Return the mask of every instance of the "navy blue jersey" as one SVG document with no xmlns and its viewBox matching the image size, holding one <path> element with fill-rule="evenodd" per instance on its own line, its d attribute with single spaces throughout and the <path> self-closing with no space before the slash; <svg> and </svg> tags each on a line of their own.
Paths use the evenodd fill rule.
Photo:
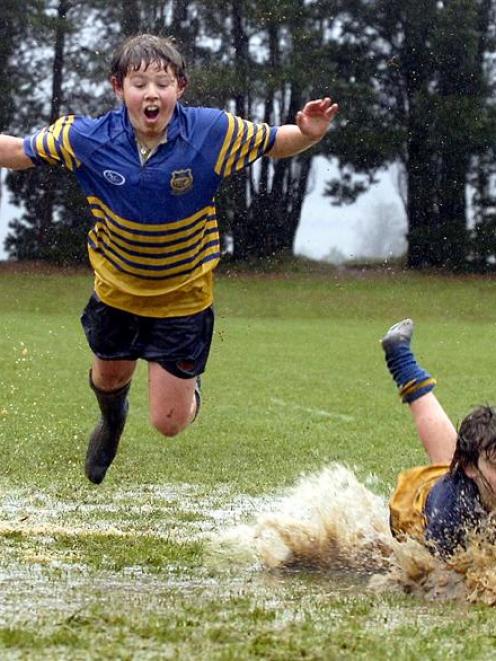
<svg viewBox="0 0 496 661">
<path fill-rule="evenodd" d="M 167 139 L 143 165 L 140 160 L 134 132 L 125 106 L 97 118 L 70 115 L 59 118 L 52 126 L 42 129 L 24 141 L 25 152 L 35 164 L 61 165 L 74 172 L 89 204 L 95 223 L 88 236 L 89 257 L 95 272 L 95 287 L 99 298 L 109 305 L 137 314 L 162 317 L 194 314 L 212 304 L 212 271 L 220 259 L 220 246 L 214 198 L 223 178 L 249 165 L 272 148 L 277 130 L 264 124 L 254 124 L 217 109 L 185 107 L 178 103 L 167 131 Z"/>
<path fill-rule="evenodd" d="M 448 474 L 438 480 L 432 488 L 425 503 L 424 514 L 426 523 L 425 532 L 425 541 L 444 557 L 450 556 L 458 547 L 465 548 L 468 534 L 476 531 L 487 516 L 481 501 L 478 489 L 474 481 L 465 475 L 463 471 L 459 470 L 452 474 Z"/>
</svg>

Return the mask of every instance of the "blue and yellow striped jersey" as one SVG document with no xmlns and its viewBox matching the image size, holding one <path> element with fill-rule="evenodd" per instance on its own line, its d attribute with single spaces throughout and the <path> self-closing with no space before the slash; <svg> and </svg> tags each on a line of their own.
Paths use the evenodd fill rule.
<svg viewBox="0 0 496 661">
<path fill-rule="evenodd" d="M 465 547 L 470 534 L 478 529 L 486 517 L 478 489 L 474 481 L 467 476 L 460 468 L 451 474 L 449 464 L 432 464 L 427 466 L 420 466 L 408 469 L 399 474 L 396 488 L 390 499 L 390 523 L 393 534 L 400 540 L 411 537 L 428 544 L 431 549 L 446 559 L 460 547 Z"/>
<path fill-rule="evenodd" d="M 114 307 L 145 316 L 163 317 L 193 314 L 209 306 L 213 301 L 212 272 L 220 258 L 220 245 L 214 198 L 223 178 L 251 164 L 273 146 L 277 129 L 264 124 L 254 124 L 217 109 L 186 107 L 178 104 L 168 129 L 166 141 L 142 166 L 133 130 L 125 106 L 97 118 L 68 115 L 24 140 L 24 150 L 35 164 L 61 165 L 74 172 L 88 200 L 94 224 L 88 236 L 89 258 L 95 273 L 95 289 L 101 300 Z"/>
</svg>

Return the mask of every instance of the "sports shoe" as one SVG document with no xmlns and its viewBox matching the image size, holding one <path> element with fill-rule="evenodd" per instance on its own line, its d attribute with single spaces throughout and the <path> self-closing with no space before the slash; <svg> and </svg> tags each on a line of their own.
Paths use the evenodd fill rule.
<svg viewBox="0 0 496 661">
<path fill-rule="evenodd" d="M 405 344 L 409 346 L 413 334 L 414 326 L 414 321 L 408 318 L 393 325 L 382 339 L 381 342 L 382 347 L 386 354 L 390 352 L 395 347 L 401 344 Z"/>
</svg>

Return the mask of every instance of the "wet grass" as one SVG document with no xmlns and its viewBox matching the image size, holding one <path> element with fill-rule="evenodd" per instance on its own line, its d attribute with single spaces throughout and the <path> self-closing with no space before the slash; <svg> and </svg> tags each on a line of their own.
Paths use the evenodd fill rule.
<svg viewBox="0 0 496 661">
<path fill-rule="evenodd" d="M 309 572 L 266 573 L 250 565 L 229 566 L 210 563 L 205 543 L 210 534 L 261 510 L 263 497 L 280 491 L 301 476 L 336 460 L 354 467 L 360 477 L 375 475 L 374 491 L 386 495 L 392 486 L 398 469 L 424 461 L 405 411 L 384 368 L 378 340 L 390 324 L 407 315 L 417 320 L 415 351 L 438 380 L 437 394 L 456 421 L 474 404 L 495 401 L 493 348 L 496 332 L 495 279 L 460 278 L 392 272 L 313 270 L 300 269 L 293 273 L 247 274 L 226 270 L 217 279 L 217 327 L 208 371 L 205 376 L 203 416 L 179 438 L 165 441 L 148 424 L 145 365 L 141 366 L 133 385 L 130 417 L 118 459 L 100 488 L 86 482 L 81 471 L 87 436 L 96 418 L 96 408 L 86 381 L 90 357 L 77 319 L 92 288 L 88 274 L 1 273 L 0 284 L 0 445 L 3 451 L 0 472 L 0 654 L 1 658 L 220 659 L 492 658 L 496 613 L 490 608 L 449 603 L 425 603 L 407 596 L 367 594 L 365 577 L 326 575 Z"/>
</svg>

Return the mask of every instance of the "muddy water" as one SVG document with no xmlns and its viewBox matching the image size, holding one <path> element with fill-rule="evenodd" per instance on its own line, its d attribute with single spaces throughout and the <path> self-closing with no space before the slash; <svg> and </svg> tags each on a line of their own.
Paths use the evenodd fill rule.
<svg viewBox="0 0 496 661">
<path fill-rule="evenodd" d="M 296 486 L 274 501 L 270 510 L 260 514 L 251 524 L 232 527 L 215 538 L 216 553 L 230 558 L 230 562 L 252 560 L 267 570 L 305 568 L 317 569 L 341 584 L 350 582 L 350 577 L 354 576 L 357 589 L 362 589 L 363 577 L 368 575 L 367 588 L 373 591 L 395 590 L 429 599 L 455 599 L 496 605 L 496 548 L 493 541 L 475 537 L 467 550 L 459 554 L 448 564 L 434 557 L 420 544 L 412 539 L 400 544 L 391 535 L 388 522 L 389 514 L 386 499 L 375 494 L 357 479 L 353 472 L 344 466 L 335 464 L 314 475 L 302 478 Z"/>
<path fill-rule="evenodd" d="M 3 541 L 0 577 L 4 602 L 12 584 L 12 599 L 19 595 L 19 578 L 24 575 L 26 585 L 33 587 L 34 570 L 46 573 L 63 565 L 71 577 L 76 573 L 78 580 L 87 581 L 84 567 L 78 565 L 75 558 L 66 558 L 52 543 L 58 534 L 80 537 L 91 534 L 131 537 L 142 535 L 171 539 L 175 541 L 210 540 L 211 554 L 207 555 L 207 563 L 242 563 L 245 568 L 250 565 L 254 572 L 239 571 L 239 580 L 286 581 L 289 573 L 297 572 L 298 580 L 330 589 L 333 593 L 344 590 L 361 594 L 367 586 L 372 591 L 395 590 L 430 599 L 457 599 L 496 605 L 496 549 L 494 531 L 487 538 L 473 539 L 468 549 L 453 559 L 450 565 L 436 559 L 420 544 L 412 540 L 401 544 L 392 538 L 388 523 L 389 514 L 386 499 L 373 493 L 370 483 L 362 484 L 348 468 L 335 464 L 314 475 L 302 478 L 295 487 L 277 497 L 249 498 L 222 490 L 203 492 L 192 485 L 151 485 L 142 491 L 125 491 L 95 496 L 93 501 L 81 504 L 78 499 L 62 502 L 52 495 L 39 492 L 0 490 L 0 537 Z"/>
</svg>

